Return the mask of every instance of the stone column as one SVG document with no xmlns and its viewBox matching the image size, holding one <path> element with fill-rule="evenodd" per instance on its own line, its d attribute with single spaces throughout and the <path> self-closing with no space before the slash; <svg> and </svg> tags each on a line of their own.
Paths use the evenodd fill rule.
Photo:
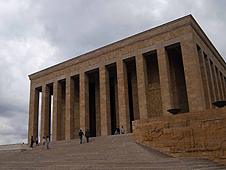
<svg viewBox="0 0 226 170">
<path fill-rule="evenodd" d="M 127 73 L 125 64 L 122 60 L 118 60 L 117 63 L 117 78 L 118 92 L 119 114 L 119 123 L 120 127 L 123 126 L 125 130 L 125 132 L 129 132 L 130 130 L 129 114 L 128 98 L 128 90 L 127 77 Z"/>
<path fill-rule="evenodd" d="M 224 77 L 222 73 L 220 73 L 221 82 L 222 84 L 223 96 L 223 100 L 226 100 L 226 89 L 224 79 Z"/>
<path fill-rule="evenodd" d="M 80 95 L 79 93 L 80 100 L 79 98 L 80 104 L 79 102 L 80 106 L 80 127 L 84 132 L 88 127 L 89 129 L 89 109 L 88 94 L 89 96 L 88 87 L 88 79 L 86 73 L 82 72 L 81 74 L 80 72 L 80 83 L 79 81 L 80 89 Z"/>
<path fill-rule="evenodd" d="M 95 81 L 95 102 L 96 118 L 96 136 L 101 136 L 101 120 L 100 105 L 100 83 L 99 85 L 100 81 L 99 80 L 100 76 L 98 75 L 96 80 Z M 99 75 L 99 70 L 98 73 Z"/>
<path fill-rule="evenodd" d="M 131 82 L 132 94 L 133 110 L 134 120 L 139 120 L 140 118 L 139 105 L 139 101 L 138 96 L 139 98 L 138 91 L 137 75 L 136 69 L 135 71 L 134 69 L 131 73 Z"/>
<path fill-rule="evenodd" d="M 74 128 L 73 130 L 74 138 L 79 138 L 79 136 L 77 135 L 79 131 L 80 127 L 80 116 L 79 101 L 79 95 L 80 91 L 79 86 L 79 77 L 78 75 L 75 79 L 74 77 L 74 99 L 73 110 L 74 118 L 73 122 Z"/>
<path fill-rule="evenodd" d="M 53 118 L 52 125 L 53 123 L 52 130 L 52 140 L 55 141 L 59 140 L 60 136 L 60 126 L 59 128 L 60 124 L 59 120 L 60 108 L 60 97 L 59 99 L 60 94 L 59 83 L 60 82 L 56 81 L 53 84 Z"/>
<path fill-rule="evenodd" d="M 211 100 L 211 104 L 215 99 L 216 101 L 216 98 L 215 85 L 212 72 L 212 68 L 211 67 L 209 58 L 207 56 L 207 69 L 209 72 L 210 80 L 210 84 L 209 84 L 211 87 L 211 95 L 212 93 Z M 211 108 L 213 107 L 212 105 Z"/>
<path fill-rule="evenodd" d="M 217 97 L 216 100 L 220 100 L 220 92 L 219 83 L 218 74 L 215 64 L 211 65 L 213 66 L 213 72 L 215 79 L 215 86 L 217 88 L 215 88 L 217 96 L 216 94 Z"/>
<path fill-rule="evenodd" d="M 220 100 L 223 100 L 224 96 L 223 88 L 222 83 L 221 75 L 219 70 L 219 68 L 217 72 L 218 76 L 218 80 L 219 88 Z"/>
<path fill-rule="evenodd" d="M 226 77 L 225 79 L 224 75 L 222 75 L 223 77 L 223 81 L 224 95 L 224 100 L 226 100 Z"/>
<path fill-rule="evenodd" d="M 160 83 L 161 93 L 162 105 L 163 115 L 168 115 L 169 113 L 167 110 L 172 108 L 172 94 L 170 90 L 171 90 L 170 73 L 168 57 L 166 51 L 164 47 L 160 48 L 158 48 L 157 51 L 158 65 L 159 71 Z"/>
<path fill-rule="evenodd" d="M 206 108 L 208 109 L 212 107 L 211 101 L 210 86 L 208 82 L 207 68 L 206 67 L 205 60 L 202 48 L 200 52 L 201 53 L 199 57 L 200 57 L 200 60 L 201 68 L 203 71 L 203 81 L 204 93 L 205 91 L 204 95 L 206 99 L 205 98 L 206 104 Z"/>
<path fill-rule="evenodd" d="M 136 62 L 137 80 L 138 97 L 139 111 L 140 115 L 140 119 L 146 119 L 148 118 L 147 101 L 147 84 L 146 86 L 147 80 L 147 76 L 146 63 L 144 59 L 144 56 L 140 53 L 136 55 Z"/>
<path fill-rule="evenodd" d="M 118 95 L 118 91 L 117 76 L 117 70 L 116 72 L 116 77 L 114 81 L 115 89 L 115 104 L 116 118 L 116 127 L 120 127 L 119 120 L 119 108 Z"/>
<path fill-rule="evenodd" d="M 50 126 L 49 124 L 50 120 L 49 121 L 50 117 L 50 91 L 47 85 L 45 83 L 42 87 L 42 99 L 41 116 L 41 133 L 40 138 L 42 139 L 40 139 L 42 142 L 43 137 L 49 135 L 50 129 L 49 130 Z"/>
<path fill-rule="evenodd" d="M 196 49 L 196 45 L 193 39 L 192 35 L 181 41 L 181 47 L 184 69 L 186 84 L 188 99 L 189 106 L 189 110 L 190 112 L 197 111 L 201 111 L 205 109 L 205 102 L 203 86 L 201 75 L 200 65 L 198 59 L 198 54 Z"/>
<path fill-rule="evenodd" d="M 72 139 L 74 138 L 74 134 L 73 130 L 74 132 L 73 126 L 74 128 L 74 115 L 73 111 L 74 97 L 73 98 L 74 94 L 74 82 L 72 78 L 71 77 L 67 77 L 66 80 L 66 105 L 65 122 L 65 139 L 68 140 Z"/>
<path fill-rule="evenodd" d="M 31 136 L 35 137 L 33 138 L 35 139 L 38 135 L 38 120 L 39 104 L 39 91 L 35 88 L 32 87 L 32 84 L 30 87 L 30 95 L 29 112 L 29 123 L 28 132 L 29 130 L 28 135 L 28 142 L 30 143 Z"/>
<path fill-rule="evenodd" d="M 109 96 L 109 77 L 106 70 L 105 66 L 100 66 L 99 70 L 100 76 L 99 75 L 100 87 L 100 106 L 101 124 L 101 136 L 108 135 L 112 134 L 111 133 L 110 120 L 110 112 L 109 103 L 110 105 Z"/>
</svg>

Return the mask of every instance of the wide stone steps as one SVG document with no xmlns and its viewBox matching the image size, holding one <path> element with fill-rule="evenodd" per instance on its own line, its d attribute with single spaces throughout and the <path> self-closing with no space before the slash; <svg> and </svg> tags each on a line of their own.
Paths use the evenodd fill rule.
<svg viewBox="0 0 226 170">
<path fill-rule="evenodd" d="M 86 170 L 95 169 L 102 170 L 107 169 L 111 170 L 132 169 L 145 170 L 149 169 L 154 170 L 191 170 L 195 169 L 206 170 L 215 170 L 226 169 L 226 166 L 218 164 L 207 159 L 193 158 L 174 158 L 153 149 L 147 148 L 135 143 L 130 135 L 119 135 L 115 136 L 110 136 L 93 138 L 91 142 L 80 145 L 78 140 L 52 142 L 48 151 L 44 146 L 40 146 L 20 152 L 16 151 L 0 151 L 0 170 L 47 170 L 61 170 L 88 169 Z"/>
</svg>

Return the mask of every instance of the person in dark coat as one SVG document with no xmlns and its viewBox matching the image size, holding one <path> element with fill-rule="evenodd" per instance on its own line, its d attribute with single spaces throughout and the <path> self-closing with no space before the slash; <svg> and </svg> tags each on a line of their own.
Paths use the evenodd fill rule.
<svg viewBox="0 0 226 170">
<path fill-rule="evenodd" d="M 35 142 L 37 147 L 39 145 L 39 141 L 37 136 L 36 138 L 36 141 Z"/>
<path fill-rule="evenodd" d="M 89 143 L 89 140 L 90 134 L 88 129 L 86 129 L 85 134 L 85 138 L 86 136 L 87 143 Z"/>
<path fill-rule="evenodd" d="M 80 129 L 79 133 L 80 143 L 81 145 L 83 143 L 82 139 L 84 135 L 83 131 Z"/>
<path fill-rule="evenodd" d="M 47 149 L 49 149 L 50 137 L 48 136 L 46 136 L 46 145 Z"/>
<path fill-rule="evenodd" d="M 34 141 L 34 137 L 32 136 L 31 135 L 30 147 L 33 148 Z"/>
</svg>

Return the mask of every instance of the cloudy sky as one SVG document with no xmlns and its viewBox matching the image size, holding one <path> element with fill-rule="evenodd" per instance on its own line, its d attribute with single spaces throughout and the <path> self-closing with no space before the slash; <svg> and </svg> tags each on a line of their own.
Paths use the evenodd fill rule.
<svg viewBox="0 0 226 170">
<path fill-rule="evenodd" d="M 226 26 L 226 0 L 220 0 L 139 0 L 57 0 L 0 0 L 0 144 L 15 143 L 26 141 L 27 135 L 29 88 L 29 82 L 28 75 L 39 70 L 53 65 L 83 53 L 139 32 L 175 19 L 188 14 L 192 14 L 196 19 L 220 53 L 226 60 L 226 40 L 225 36 Z"/>
</svg>

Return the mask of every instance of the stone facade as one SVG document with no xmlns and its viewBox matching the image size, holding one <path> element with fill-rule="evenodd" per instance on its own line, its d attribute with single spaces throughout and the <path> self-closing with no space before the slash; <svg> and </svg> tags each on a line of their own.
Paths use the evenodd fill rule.
<svg viewBox="0 0 226 170">
<path fill-rule="evenodd" d="M 77 133 L 80 128 L 84 130 L 88 128 L 92 136 L 109 135 L 113 134 L 116 127 L 123 126 L 126 132 L 132 132 L 132 121 L 139 120 L 168 115 L 168 109 L 179 108 L 181 113 L 190 112 L 202 111 L 206 109 L 213 108 L 212 102 L 218 100 L 224 100 L 226 97 L 226 66 L 225 62 L 194 19 L 191 15 L 184 17 L 119 41 L 74 58 L 36 73 L 29 75 L 30 81 L 29 131 L 28 134 L 29 138 L 40 136 L 52 135 L 52 140 L 69 140 L 77 137 Z M 39 117 L 42 118 L 39 124 Z"/>
<path fill-rule="evenodd" d="M 140 143 L 149 147 L 155 148 L 171 155 L 176 156 L 180 156 L 203 157 L 207 157 L 214 160 L 222 162 L 226 164 L 226 125 L 226 108 L 220 108 L 218 109 L 210 109 L 203 111 L 199 112 L 187 113 L 175 115 L 163 116 L 161 117 L 143 120 L 137 120 L 133 122 L 134 131 L 134 135 L 136 142 Z"/>
</svg>

